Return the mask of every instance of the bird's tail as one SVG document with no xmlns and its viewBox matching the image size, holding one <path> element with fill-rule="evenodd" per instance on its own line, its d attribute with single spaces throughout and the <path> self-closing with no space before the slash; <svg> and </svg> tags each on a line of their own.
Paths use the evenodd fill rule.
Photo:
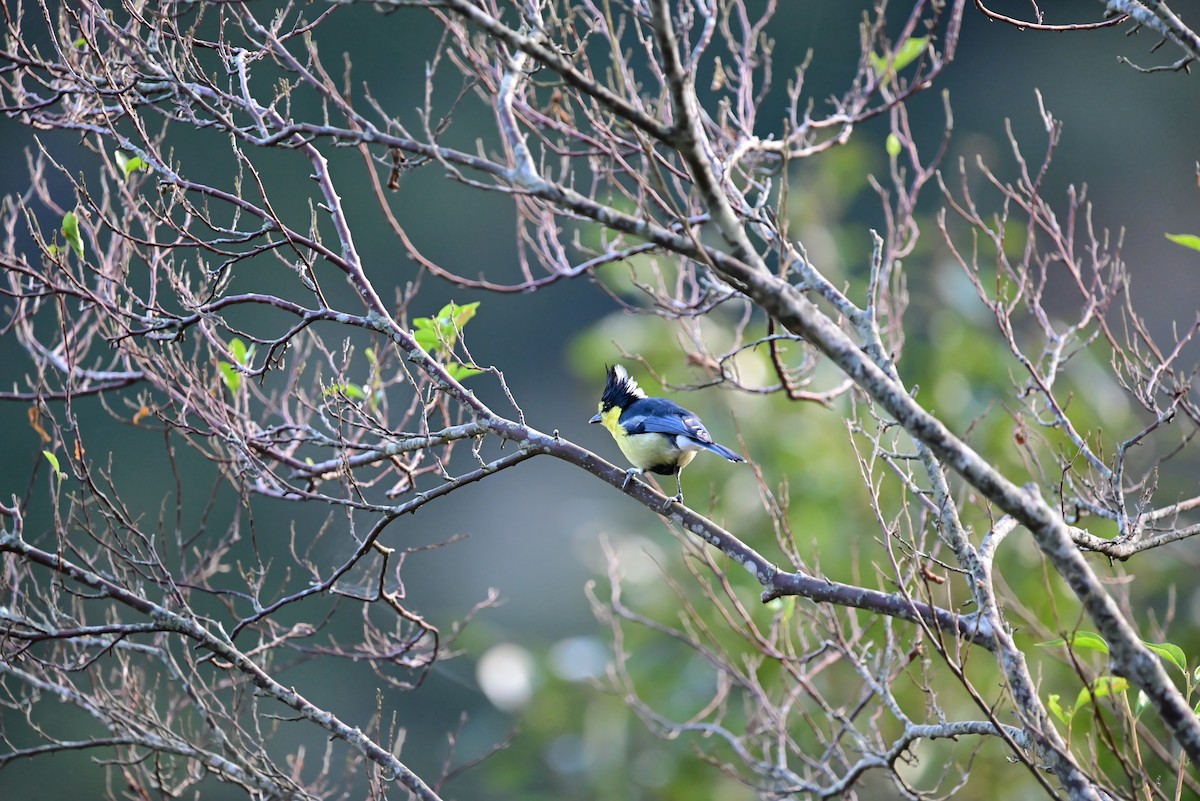
<svg viewBox="0 0 1200 801">
<path fill-rule="evenodd" d="M 723 457 L 732 462 L 745 462 L 744 458 L 735 452 L 724 446 L 714 442 L 715 443 L 699 443 L 705 448 Z"/>
</svg>

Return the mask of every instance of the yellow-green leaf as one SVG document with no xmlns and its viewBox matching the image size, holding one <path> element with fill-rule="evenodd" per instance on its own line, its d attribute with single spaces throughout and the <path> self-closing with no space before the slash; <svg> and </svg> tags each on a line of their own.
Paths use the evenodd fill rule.
<svg viewBox="0 0 1200 801">
<path fill-rule="evenodd" d="M 1143 644 L 1150 650 L 1159 655 L 1175 666 L 1186 676 L 1187 671 L 1187 660 L 1184 651 L 1178 646 L 1172 643 L 1154 643 L 1144 642 Z"/>
<path fill-rule="evenodd" d="M 882 54 L 870 53 L 869 58 L 872 68 L 878 76 L 893 75 L 903 69 L 918 58 L 926 51 L 929 41 L 927 37 L 911 37 L 902 44 L 900 48 L 891 54 Z"/>
<path fill-rule="evenodd" d="M 148 163 L 139 156 L 128 157 L 122 151 L 114 151 L 114 159 L 119 167 L 123 172 L 125 178 L 127 178 L 135 171 L 149 171 L 150 168 Z"/>
<path fill-rule="evenodd" d="M 229 349 L 234 358 L 236 363 L 243 366 L 247 365 L 247 359 L 248 351 L 245 343 L 239 337 L 234 337 L 230 342 Z"/>
<path fill-rule="evenodd" d="M 898 72 L 920 57 L 926 50 L 928 43 L 928 37 L 912 37 L 907 40 L 895 54 L 893 62 L 894 69 Z"/>
<path fill-rule="evenodd" d="M 1083 631 L 1072 634 L 1068 637 L 1039 643 L 1036 645 L 1044 647 L 1068 644 L 1075 648 L 1094 650 L 1108 653 L 1109 649 L 1105 640 L 1098 635 L 1090 632 Z"/>
<path fill-rule="evenodd" d="M 889 156 L 893 158 L 899 156 L 902 151 L 902 144 L 898 136 L 894 133 L 889 133 L 886 139 L 886 151 Z"/>
<path fill-rule="evenodd" d="M 230 391 L 236 394 L 240 388 L 242 377 L 241 373 L 229 362 L 222 360 L 218 362 L 218 367 L 222 374 L 223 381 Z"/>
<path fill-rule="evenodd" d="M 62 218 L 61 231 L 66 241 L 75 252 L 78 258 L 83 259 L 84 247 L 82 238 L 79 229 L 79 223 L 77 215 L 73 212 L 69 212 Z"/>
<path fill-rule="evenodd" d="M 1124 692 L 1129 688 L 1129 681 L 1123 677 L 1108 675 L 1097 677 L 1093 683 L 1091 691 L 1094 698 L 1102 698 Z"/>
<path fill-rule="evenodd" d="M 467 378 L 484 372 L 483 370 L 465 365 L 456 363 L 447 364 L 447 371 L 451 377 L 460 382 Z"/>
<path fill-rule="evenodd" d="M 1200 251 L 1200 236 L 1188 234 L 1165 234 L 1166 238 L 1175 243 L 1194 250 Z"/>
<path fill-rule="evenodd" d="M 453 351 L 459 335 L 465 326 L 475 315 L 480 303 L 479 301 L 459 306 L 455 302 L 446 303 L 434 318 L 420 317 L 413 320 L 414 329 L 413 334 L 419 345 L 428 352 L 439 351 L 447 354 Z"/>
<path fill-rule="evenodd" d="M 1059 700 L 1061 696 L 1058 694 L 1050 694 L 1047 700 L 1047 707 L 1056 718 L 1065 725 L 1069 724 L 1071 716 L 1067 714 L 1061 705 Z"/>
<path fill-rule="evenodd" d="M 56 455 L 52 451 L 46 450 L 42 450 L 45 457 L 50 464 L 56 476 L 62 479 L 64 475 L 60 468 L 60 464 Z"/>
<path fill-rule="evenodd" d="M 326 388 L 323 394 L 327 396 L 338 394 L 342 394 L 352 400 L 364 400 L 367 396 L 366 391 L 362 388 L 353 384 L 346 383 L 332 385 Z"/>
<path fill-rule="evenodd" d="M 1072 717 L 1082 708 L 1090 704 L 1095 700 L 1121 693 L 1128 689 L 1129 685 L 1127 680 L 1121 677 L 1107 675 L 1098 677 L 1091 686 L 1082 688 L 1077 695 Z"/>
</svg>

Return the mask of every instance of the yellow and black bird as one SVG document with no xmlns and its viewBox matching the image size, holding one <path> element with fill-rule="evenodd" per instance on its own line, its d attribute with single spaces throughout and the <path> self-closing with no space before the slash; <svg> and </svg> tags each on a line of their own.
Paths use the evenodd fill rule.
<svg viewBox="0 0 1200 801">
<path fill-rule="evenodd" d="M 675 475 L 677 479 L 677 494 L 673 500 L 682 503 L 681 471 L 700 450 L 709 450 L 733 462 L 745 461 L 740 455 L 714 441 L 698 417 L 675 402 L 664 398 L 648 397 L 622 365 L 608 367 L 606 384 L 599 405 L 599 412 L 590 419 L 590 423 L 602 423 L 616 441 L 622 452 L 635 467 L 628 470 L 622 488 L 626 488 L 633 475 L 647 471 L 662 475 Z"/>
</svg>

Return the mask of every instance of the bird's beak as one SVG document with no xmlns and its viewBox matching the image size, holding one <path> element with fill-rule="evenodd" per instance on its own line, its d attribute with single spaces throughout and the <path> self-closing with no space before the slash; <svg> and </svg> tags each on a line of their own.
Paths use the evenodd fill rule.
<svg viewBox="0 0 1200 801">
<path fill-rule="evenodd" d="M 601 422 L 601 415 L 598 413 L 592 417 L 588 422 L 592 424 Z"/>
</svg>

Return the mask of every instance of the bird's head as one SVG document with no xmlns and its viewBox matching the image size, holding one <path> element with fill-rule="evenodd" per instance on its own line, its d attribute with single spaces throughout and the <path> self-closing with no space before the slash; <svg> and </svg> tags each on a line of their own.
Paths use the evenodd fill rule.
<svg viewBox="0 0 1200 801">
<path fill-rule="evenodd" d="M 608 366 L 606 384 L 599 405 L 599 413 L 588 422 L 594 423 L 602 421 L 606 413 L 616 410 L 618 414 L 639 399 L 646 397 L 645 393 L 636 382 L 621 365 Z"/>
</svg>

